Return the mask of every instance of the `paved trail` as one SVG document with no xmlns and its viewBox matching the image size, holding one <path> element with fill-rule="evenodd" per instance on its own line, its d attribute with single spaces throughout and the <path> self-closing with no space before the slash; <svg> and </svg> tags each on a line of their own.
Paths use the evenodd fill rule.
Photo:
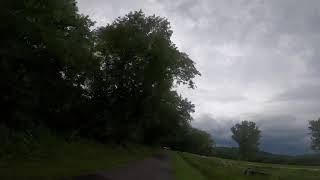
<svg viewBox="0 0 320 180">
<path fill-rule="evenodd" d="M 174 174 L 173 168 L 171 164 L 171 160 L 168 153 L 163 154 L 157 154 L 147 159 L 141 161 L 130 163 L 126 165 L 114 168 L 109 171 L 105 172 L 101 172 L 84 175 L 74 177 L 74 180 L 173 180 Z"/>
</svg>

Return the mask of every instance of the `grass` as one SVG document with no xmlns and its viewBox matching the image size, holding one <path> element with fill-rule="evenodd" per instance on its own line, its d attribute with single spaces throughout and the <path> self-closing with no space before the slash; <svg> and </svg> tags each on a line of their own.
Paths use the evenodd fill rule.
<svg viewBox="0 0 320 180">
<path fill-rule="evenodd" d="M 180 156 L 179 156 L 177 152 L 173 152 L 172 150 L 171 154 L 173 162 L 175 169 L 175 179 L 178 180 L 206 180 L 206 178 L 196 169 L 189 164 Z"/>
<path fill-rule="evenodd" d="M 0 131 L 0 156 L 0 180 L 30 179 L 34 180 L 55 179 L 69 179 L 73 176 L 81 174 L 99 171 L 105 171 L 112 167 L 149 156 L 159 149 L 135 145 L 130 145 L 125 148 L 123 147 L 102 144 L 82 139 L 70 142 L 51 135 L 45 131 L 41 132 L 39 136 L 32 137 L 27 134 L 20 134 L 14 133 L 10 136 L 1 135 Z M 320 167 L 312 166 L 306 166 L 284 165 L 256 163 L 241 161 L 228 160 L 214 157 L 207 157 L 186 153 L 172 151 L 171 153 L 176 172 L 176 179 L 179 180 L 237 180 L 242 180 L 246 179 L 253 180 L 320 180 Z M 265 170 L 271 173 L 267 176 L 258 175 L 254 176 L 248 176 L 243 174 L 243 170 L 249 167 Z"/>
<path fill-rule="evenodd" d="M 269 180 L 320 180 L 320 167 L 312 166 L 298 166 L 270 164 L 256 163 L 241 161 L 228 160 L 219 158 L 211 157 L 206 157 L 187 153 L 177 152 L 174 155 L 175 160 L 180 157 L 182 159 L 192 167 L 202 174 L 208 180 L 214 179 L 221 180 L 265 180 L 263 179 Z M 244 175 L 243 170 L 249 167 L 265 171 L 269 173 L 269 175 Z M 188 170 L 179 169 L 178 172 L 182 173 L 188 173 Z M 183 180 L 183 175 L 179 175 L 179 180 Z"/>
<path fill-rule="evenodd" d="M 126 148 L 115 146 L 105 145 L 93 142 L 76 142 L 70 143 L 62 142 L 52 143 L 52 146 L 47 145 L 38 150 L 35 154 L 27 156 L 23 156 L 7 159 L 0 160 L 0 180 L 11 179 L 9 180 L 18 179 L 61 179 L 62 177 L 67 179 L 72 176 L 90 172 L 103 171 L 115 166 L 134 160 L 141 159 L 152 154 L 156 149 L 133 145 Z"/>
</svg>

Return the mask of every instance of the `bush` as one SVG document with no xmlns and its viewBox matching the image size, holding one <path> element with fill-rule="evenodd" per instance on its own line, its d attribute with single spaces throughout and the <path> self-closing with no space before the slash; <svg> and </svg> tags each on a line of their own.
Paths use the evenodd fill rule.
<svg viewBox="0 0 320 180">
<path fill-rule="evenodd" d="M 50 149 L 59 143 L 61 144 L 61 140 L 60 140 L 49 131 L 48 129 L 40 127 L 31 130 L 19 131 L 13 130 L 9 128 L 4 125 L 0 125 L 0 142 L 1 146 L 0 151 L 0 159 L 14 159 L 22 157 L 25 158 L 31 158 L 35 156 L 43 155 L 43 152 Z"/>
</svg>

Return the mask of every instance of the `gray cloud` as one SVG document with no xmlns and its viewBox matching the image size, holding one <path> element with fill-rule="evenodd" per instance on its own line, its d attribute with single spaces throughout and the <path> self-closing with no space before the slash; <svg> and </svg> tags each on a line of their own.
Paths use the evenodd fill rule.
<svg viewBox="0 0 320 180">
<path fill-rule="evenodd" d="M 291 149 L 297 149 L 296 152 L 306 151 L 309 147 L 305 139 L 306 120 L 319 118 L 320 112 L 319 84 L 320 80 L 320 1 L 316 0 L 301 1 L 297 0 L 182 0 L 172 1 L 168 0 L 78 0 L 80 11 L 97 21 L 97 25 L 105 25 L 117 17 L 125 14 L 130 11 L 142 9 L 148 15 L 154 14 L 168 18 L 174 31 L 172 39 L 179 49 L 188 53 L 195 62 L 198 69 L 202 73 L 201 77 L 196 78 L 197 90 L 189 90 L 184 87 L 179 88 L 180 92 L 194 102 L 196 106 L 195 121 L 194 125 L 201 127 L 213 127 L 214 132 L 229 131 L 229 127 L 225 126 L 232 118 L 242 119 L 250 117 L 257 122 L 262 121 L 261 128 L 269 126 L 265 132 L 273 132 L 265 135 L 265 140 L 270 146 L 261 144 L 266 149 L 275 147 L 280 152 Z M 285 143 L 291 142 L 290 137 L 301 144 Z M 214 118 L 208 118 L 209 114 L 215 114 Z M 271 135 L 277 133 L 278 138 Z M 282 122 L 291 126 L 281 125 Z M 224 143 L 230 145 L 229 141 Z"/>
<path fill-rule="evenodd" d="M 236 144 L 231 138 L 231 133 L 230 129 L 237 121 L 233 119 L 220 119 L 218 120 L 213 118 L 212 115 L 208 114 L 203 114 L 203 115 L 193 122 L 192 125 L 197 128 L 204 130 L 212 135 L 212 136 L 215 141 L 217 146 L 236 146 Z"/>
<path fill-rule="evenodd" d="M 310 85 L 300 86 L 296 88 L 290 89 L 276 97 L 275 100 L 278 101 L 282 101 L 280 100 L 287 101 L 312 101 L 319 102 L 320 100 L 320 84 L 312 84 Z"/>
<path fill-rule="evenodd" d="M 308 130 L 308 121 L 303 119 L 297 119 L 293 116 L 289 115 L 277 115 L 273 116 L 267 115 L 256 115 L 252 118 L 256 119 L 257 123 L 260 128 L 262 132 L 261 144 L 261 148 L 267 151 L 278 153 L 287 154 L 300 154 L 310 152 L 310 138 Z"/>
</svg>

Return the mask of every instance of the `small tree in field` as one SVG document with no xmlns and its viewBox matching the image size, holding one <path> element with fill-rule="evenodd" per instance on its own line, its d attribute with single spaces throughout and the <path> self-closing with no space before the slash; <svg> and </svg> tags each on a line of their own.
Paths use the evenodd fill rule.
<svg viewBox="0 0 320 180">
<path fill-rule="evenodd" d="M 309 130 L 311 131 L 310 135 L 311 133 L 311 148 L 316 151 L 320 151 L 320 118 L 317 120 L 315 120 L 309 121 Z"/>
<path fill-rule="evenodd" d="M 242 122 L 235 125 L 231 128 L 232 134 L 233 132 L 232 139 L 238 143 L 239 147 L 240 158 L 243 159 L 247 159 L 250 153 L 255 152 L 259 150 L 259 141 L 261 136 L 260 133 L 261 132 L 254 122 L 244 121 L 242 121 Z"/>
</svg>

